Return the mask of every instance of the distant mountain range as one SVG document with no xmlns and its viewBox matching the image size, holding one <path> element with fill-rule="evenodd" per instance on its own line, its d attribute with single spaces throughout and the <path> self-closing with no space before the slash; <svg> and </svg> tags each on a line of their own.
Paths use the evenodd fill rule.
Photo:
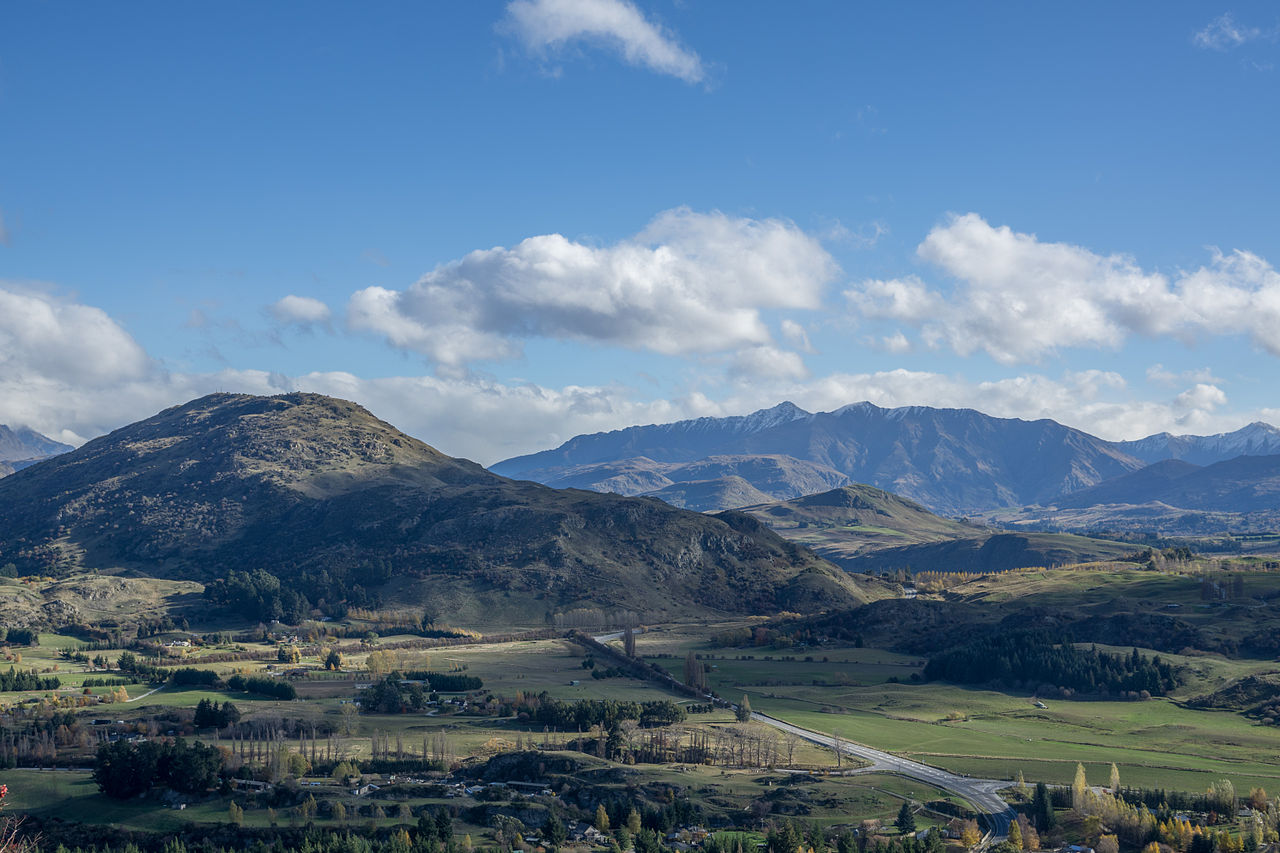
<svg viewBox="0 0 1280 853">
<path fill-rule="evenodd" d="M 1164 459 L 1182 459 L 1199 465 L 1247 454 L 1280 453 L 1280 429 L 1259 422 L 1232 433 L 1210 436 L 1156 435 L 1134 442 L 1110 442 L 1047 419 L 1032 421 L 992 417 L 970 409 L 942 409 L 917 406 L 885 409 L 863 401 L 828 413 L 809 413 L 787 402 L 746 416 L 697 419 L 574 437 L 556 449 L 502 461 L 490 469 L 505 476 L 629 495 L 647 494 L 668 497 L 692 509 L 710 510 L 736 506 L 757 492 L 778 501 L 813 492 L 818 479 L 835 486 L 863 482 L 911 499 L 942 515 L 961 516 L 1003 508 L 1049 504 Z"/>
<path fill-rule="evenodd" d="M 0 425 L 0 477 L 6 476 L 45 458 L 72 450 L 71 446 L 51 439 L 27 427 L 13 429 L 5 425 Z"/>
<path fill-rule="evenodd" d="M 1280 455 L 1242 456 L 1201 467 L 1181 460 L 1166 460 L 1059 499 L 1057 506 L 1067 509 L 1113 504 L 1139 505 L 1157 503 L 1188 510 L 1247 513 L 1280 510 Z"/>
<path fill-rule="evenodd" d="M 254 581 L 255 608 L 295 610 L 325 603 L 415 606 L 463 624 L 540 624 L 549 613 L 576 607 L 625 608 L 656 619 L 699 613 L 763 613 L 848 606 L 865 598 L 859 581 L 772 532 L 750 516 L 731 512 L 714 517 L 675 508 L 659 500 L 563 490 L 502 478 L 469 461 L 451 458 L 379 420 L 356 404 L 308 393 L 266 397 L 217 393 L 159 413 L 0 480 L 0 564 L 14 562 L 24 573 L 61 574 L 81 569 L 130 570 L 164 578 L 215 581 L 231 572 L 265 569 L 274 577 Z"/>
</svg>

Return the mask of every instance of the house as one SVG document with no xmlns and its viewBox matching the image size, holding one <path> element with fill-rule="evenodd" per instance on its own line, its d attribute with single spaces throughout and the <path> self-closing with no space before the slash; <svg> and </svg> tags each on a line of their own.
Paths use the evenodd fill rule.
<svg viewBox="0 0 1280 853">
<path fill-rule="evenodd" d="M 569 841 L 579 843 L 601 843 L 606 839 L 606 835 L 591 825 L 579 822 L 569 828 L 567 836 Z"/>
<path fill-rule="evenodd" d="M 380 790 L 380 786 L 373 784 L 366 784 L 351 790 L 351 793 L 356 796 L 364 796 L 376 791 Z"/>
</svg>

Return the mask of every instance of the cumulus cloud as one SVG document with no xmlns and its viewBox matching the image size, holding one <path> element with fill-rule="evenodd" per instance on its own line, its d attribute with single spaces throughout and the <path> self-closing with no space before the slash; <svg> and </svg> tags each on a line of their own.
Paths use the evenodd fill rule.
<svg viewBox="0 0 1280 853">
<path fill-rule="evenodd" d="M 347 307 L 350 328 L 384 336 L 392 345 L 418 352 L 443 365 L 455 367 L 470 361 L 503 359 L 519 354 L 522 339 L 545 338 L 594 342 L 671 355 L 728 351 L 773 342 L 760 313 L 765 308 L 816 309 L 838 266 L 818 241 L 787 221 L 743 219 L 681 208 L 662 213 L 638 235 L 608 247 L 595 247 L 555 234 L 531 237 L 510 248 L 482 250 L 436 268 L 403 292 L 374 286 L 354 293 Z"/>
<path fill-rule="evenodd" d="M 1264 32 L 1260 28 L 1244 26 L 1237 23 L 1231 13 L 1227 12 L 1212 21 L 1193 35 L 1192 42 L 1198 47 L 1223 51 L 1229 50 L 1251 41 L 1264 37 Z"/>
<path fill-rule="evenodd" d="M 1198 383 L 1180 394 L 1174 399 L 1174 404 L 1177 408 L 1210 411 L 1226 404 L 1227 396 L 1219 387 L 1210 384 Z"/>
<path fill-rule="evenodd" d="M 281 325 L 293 326 L 303 329 L 328 326 L 331 318 L 331 311 L 325 303 L 315 298 L 290 294 L 282 298 L 268 307 L 268 312 L 275 321 Z"/>
<path fill-rule="evenodd" d="M 916 252 L 957 281 L 949 294 L 930 287 L 917 278 L 865 281 L 845 293 L 851 307 L 865 317 L 890 319 L 919 326 L 926 344 L 949 347 L 964 356 L 981 349 L 1003 364 L 1034 362 L 1064 347 L 1117 348 L 1132 334 L 1190 339 L 1200 333 L 1248 335 L 1256 345 L 1280 356 L 1280 342 L 1272 332 L 1280 323 L 1280 275 L 1264 260 L 1248 252 L 1214 253 L 1211 263 L 1192 272 L 1181 272 L 1173 282 L 1163 273 L 1145 271 L 1128 255 L 1100 255 L 1080 246 L 1040 241 L 1034 234 L 1019 233 L 1006 226 L 994 227 L 972 212 L 933 228 Z"/>
<path fill-rule="evenodd" d="M 902 279 L 864 281 L 858 288 L 847 291 L 845 295 L 852 306 L 865 316 L 891 319 L 921 324 L 938 315 L 943 309 L 944 303 L 941 297 L 929 289 L 922 281 L 914 276 Z"/>
<path fill-rule="evenodd" d="M 655 72 L 676 77 L 689 83 L 699 83 L 707 77 L 702 62 L 696 53 L 680 45 L 675 36 L 650 20 L 629 0 L 512 0 L 508 5 L 500 28 L 518 38 L 531 53 L 542 55 L 561 50 L 575 43 L 604 46 L 619 53 L 629 64 L 646 67 Z"/>
<path fill-rule="evenodd" d="M 755 380 L 761 378 L 774 379 L 802 379 L 809 376 L 809 372 L 802 358 L 795 352 L 783 350 L 773 346 L 766 345 L 742 349 L 734 355 L 730 371 L 733 377 Z"/>
<path fill-rule="evenodd" d="M 12 379 L 41 376 L 56 380 L 109 381 L 141 377 L 149 371 L 150 361 L 140 345 L 118 324 L 101 309 L 76 303 L 53 294 L 12 284 L 0 283 L 0 373 Z"/>
</svg>

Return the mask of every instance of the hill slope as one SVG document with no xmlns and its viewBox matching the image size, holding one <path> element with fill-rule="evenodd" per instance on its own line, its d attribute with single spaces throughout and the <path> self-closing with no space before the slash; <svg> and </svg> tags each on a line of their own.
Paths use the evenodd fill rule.
<svg viewBox="0 0 1280 853">
<path fill-rule="evenodd" d="M 1068 496 L 1057 502 L 1062 508 L 1077 508 L 1108 504 L 1125 504 L 1138 505 L 1158 502 L 1168 506 L 1190 510 L 1244 513 L 1274 510 L 1280 507 L 1280 455 L 1265 456 L 1244 456 L 1202 467 L 1174 460 L 1159 463 Z"/>
<path fill-rule="evenodd" d="M 14 561 L 21 569 L 55 573 L 81 567 L 130 568 L 156 576 L 207 581 L 237 570 L 265 568 L 282 580 L 275 605 L 295 613 L 319 602 L 377 603 L 383 597 L 453 615 L 522 612 L 527 618 L 570 605 L 623 607 L 651 614 L 713 611 L 752 612 L 819 607 L 860 597 L 853 581 L 806 550 L 779 538 L 746 515 L 710 517 L 674 508 L 658 500 L 629 498 L 509 481 L 465 460 L 454 459 L 380 421 L 355 404 L 308 393 L 269 397 L 217 394 L 175 407 L 0 480 L 0 563 Z"/>
<path fill-rule="evenodd" d="M 1142 463 L 1110 443 L 1049 420 L 1027 421 L 990 417 L 974 410 L 915 407 L 885 409 L 863 402 L 826 413 L 810 414 L 787 402 L 745 417 L 706 418 L 576 437 L 555 449 L 494 464 L 495 473 L 553 483 L 574 467 L 602 465 L 622 466 L 643 456 L 647 463 L 689 463 L 715 455 L 788 457 L 832 469 L 852 482 L 868 483 L 917 501 L 934 511 L 952 516 L 992 508 L 1040 503 L 1142 467 Z M 775 494 L 746 474 L 740 474 L 762 492 Z"/>
<path fill-rule="evenodd" d="M 643 456 L 613 462 L 591 463 L 564 468 L 522 472 L 519 476 L 557 488 L 583 488 L 626 495 L 650 495 L 659 497 L 679 507 L 704 511 L 740 507 L 748 504 L 792 498 L 822 491 L 848 482 L 848 478 L 830 467 L 784 455 L 731 455 L 715 454 L 693 462 L 659 462 Z"/>
<path fill-rule="evenodd" d="M 869 486 L 855 485 L 793 500 L 746 507 L 740 511 L 755 516 L 787 538 L 803 544 L 821 556 L 853 572 L 897 569 L 995 571 L 1032 566 L 1048 566 L 1122 557 L 1133 550 L 1131 546 L 1077 536 L 1044 533 L 1026 534 L 1001 531 L 941 518 L 912 501 Z"/>
</svg>

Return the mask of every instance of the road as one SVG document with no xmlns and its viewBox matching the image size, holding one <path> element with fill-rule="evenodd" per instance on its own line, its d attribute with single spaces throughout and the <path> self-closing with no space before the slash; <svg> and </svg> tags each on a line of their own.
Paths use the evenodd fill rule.
<svg viewBox="0 0 1280 853">
<path fill-rule="evenodd" d="M 1011 784 L 1006 780 L 983 780 L 959 775 L 846 740 L 841 738 L 843 751 L 871 763 L 863 772 L 879 771 L 892 773 L 924 782 L 959 796 L 971 804 L 979 814 L 980 821 L 986 825 L 987 833 L 979 847 L 980 851 L 1007 838 L 1008 826 L 1017 813 L 996 793 Z M 831 736 L 799 727 L 762 713 L 754 712 L 751 718 L 828 748 L 834 748 L 835 739 Z M 597 642 L 604 643 L 621 638 L 623 631 L 594 637 Z M 736 710 L 737 705 L 729 705 Z"/>
<path fill-rule="evenodd" d="M 1015 811 L 998 795 L 997 790 L 1010 786 L 1008 780 L 984 780 L 957 775 L 944 770 L 841 739 L 843 752 L 871 763 L 863 772 L 881 771 L 916 779 L 960 796 L 971 804 L 979 813 L 989 832 L 985 843 L 996 843 L 1006 838 L 1010 822 L 1015 816 Z M 835 739 L 831 736 L 802 728 L 761 713 L 753 713 L 751 718 L 828 748 L 835 748 Z"/>
</svg>

